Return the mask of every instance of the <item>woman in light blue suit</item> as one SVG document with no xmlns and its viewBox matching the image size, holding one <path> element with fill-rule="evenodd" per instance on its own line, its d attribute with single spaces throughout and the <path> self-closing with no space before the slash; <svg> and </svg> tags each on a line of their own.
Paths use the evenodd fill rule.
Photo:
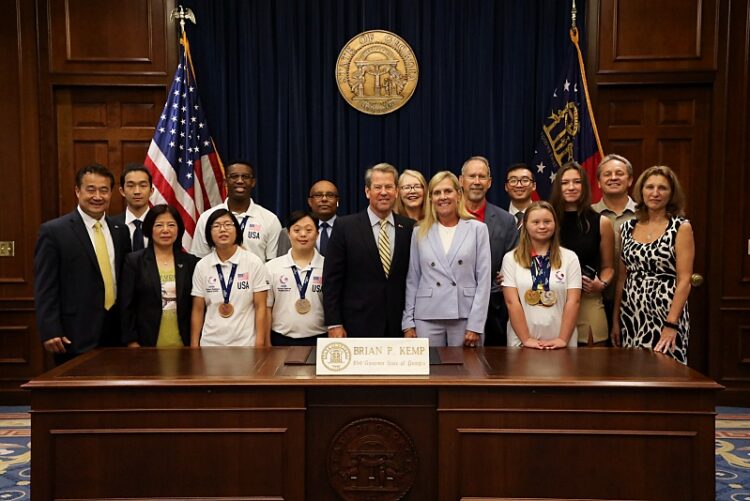
<svg viewBox="0 0 750 501">
<path fill-rule="evenodd" d="M 491 261 L 489 235 L 486 225 L 474 219 L 465 208 L 457 176 L 447 171 L 443 171 L 434 175 L 428 186 L 429 205 L 424 218 L 412 234 L 409 269 L 406 282 L 406 299 L 402 325 L 405 337 L 428 337 L 431 346 L 482 346 L 489 301 L 491 278 Z"/>
</svg>

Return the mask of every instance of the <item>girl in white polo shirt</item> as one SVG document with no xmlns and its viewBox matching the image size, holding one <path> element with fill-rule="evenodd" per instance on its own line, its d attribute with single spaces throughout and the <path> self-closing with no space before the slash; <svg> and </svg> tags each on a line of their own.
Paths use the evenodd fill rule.
<svg viewBox="0 0 750 501">
<path fill-rule="evenodd" d="M 193 304 L 191 322 L 191 346 L 269 346 L 266 305 L 269 283 L 265 267 L 258 257 L 241 247 L 243 237 L 236 217 L 226 209 L 221 208 L 213 212 L 207 222 L 207 242 L 213 251 L 197 263 L 193 277 Z"/>
<path fill-rule="evenodd" d="M 275 346 L 294 345 L 315 345 L 317 337 L 327 337 L 322 300 L 322 275 L 324 259 L 318 252 L 315 246 L 318 233 L 318 219 L 308 211 L 295 211 L 290 214 L 286 224 L 291 244 L 291 248 L 288 253 L 266 263 L 271 283 L 267 302 L 269 315 L 271 319 L 271 344 Z"/>
<path fill-rule="evenodd" d="M 509 314 L 507 345 L 538 349 L 556 349 L 577 346 L 576 320 L 578 315 L 581 292 L 581 272 L 579 262 L 575 253 L 559 245 L 559 230 L 555 211 L 547 201 L 533 202 L 524 213 L 518 247 L 505 255 L 502 263 L 503 291 Z"/>
</svg>

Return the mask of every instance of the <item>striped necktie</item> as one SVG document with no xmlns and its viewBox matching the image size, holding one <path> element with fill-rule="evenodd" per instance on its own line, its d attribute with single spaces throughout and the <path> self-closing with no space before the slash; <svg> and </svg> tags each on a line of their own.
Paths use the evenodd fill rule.
<svg viewBox="0 0 750 501">
<path fill-rule="evenodd" d="M 98 220 L 94 225 L 94 233 L 95 251 L 100 270 L 102 275 L 105 291 L 104 309 L 108 310 L 112 307 L 115 301 L 115 290 L 112 270 L 105 238 L 101 224 Z"/>
<path fill-rule="evenodd" d="M 380 259 L 385 273 L 385 276 L 388 277 L 390 270 L 391 262 L 390 239 L 387 230 L 388 220 L 383 218 L 380 222 L 380 229 L 378 241 L 378 247 Z"/>
</svg>

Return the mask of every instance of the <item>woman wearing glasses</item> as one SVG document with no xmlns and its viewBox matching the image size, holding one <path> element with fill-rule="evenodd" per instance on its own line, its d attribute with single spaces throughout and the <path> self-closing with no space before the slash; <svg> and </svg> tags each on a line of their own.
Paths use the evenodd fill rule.
<svg viewBox="0 0 750 501">
<path fill-rule="evenodd" d="M 488 226 L 476 220 L 465 208 L 458 178 L 447 170 L 436 174 L 431 180 L 428 188 L 430 203 L 425 216 L 412 233 L 409 268 L 406 281 L 406 294 L 402 325 L 405 337 L 428 337 L 430 346 L 482 346 L 489 301 L 491 281 L 491 259 Z"/>
<path fill-rule="evenodd" d="M 578 344 L 584 346 L 605 345 L 609 336 L 609 332 L 602 297 L 602 292 L 614 277 L 614 232 L 612 222 L 605 216 L 600 215 L 591 208 L 591 190 L 587 174 L 577 162 L 569 162 L 561 167 L 557 173 L 552 187 L 551 202 L 560 223 L 560 241 L 562 246 L 575 252 L 580 263 L 582 278 L 582 290 L 581 303 L 577 322 Z"/>
<path fill-rule="evenodd" d="M 420 172 L 414 170 L 406 169 L 401 174 L 398 181 L 399 191 L 395 209 L 396 213 L 416 221 L 420 221 L 424 218 L 428 203 L 427 197 L 425 195 L 426 180 Z"/>
<path fill-rule="evenodd" d="M 130 347 L 148 346 L 169 347 L 189 346 L 190 342 L 191 292 L 193 274 L 198 258 L 182 251 L 182 237 L 184 233 L 184 224 L 177 210 L 165 203 L 152 207 L 146 216 L 142 227 L 143 233 L 148 239 L 148 247 L 128 254 L 125 259 L 120 288 L 122 334 L 123 342 Z"/>
<path fill-rule="evenodd" d="M 265 267 L 258 257 L 241 247 L 243 237 L 237 218 L 227 209 L 219 208 L 209 216 L 206 226 L 206 240 L 212 251 L 197 264 L 193 278 L 193 304 L 191 320 L 191 347 L 206 346 L 269 346 L 266 303 L 269 281 Z"/>
</svg>

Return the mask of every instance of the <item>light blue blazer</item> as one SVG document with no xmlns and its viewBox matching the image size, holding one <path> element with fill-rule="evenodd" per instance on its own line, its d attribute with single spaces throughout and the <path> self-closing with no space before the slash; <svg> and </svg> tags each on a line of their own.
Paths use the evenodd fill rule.
<svg viewBox="0 0 750 501">
<path fill-rule="evenodd" d="M 479 221 L 461 219 L 458 223 L 452 244 L 447 254 L 443 250 L 437 223 L 432 226 L 425 237 L 420 238 L 418 226 L 412 232 L 409 268 L 407 276 L 405 306 L 402 321 L 402 329 L 415 328 L 415 320 L 447 320 L 468 319 L 466 330 L 483 333 L 488 310 L 491 281 L 491 252 L 487 226 Z"/>
</svg>

